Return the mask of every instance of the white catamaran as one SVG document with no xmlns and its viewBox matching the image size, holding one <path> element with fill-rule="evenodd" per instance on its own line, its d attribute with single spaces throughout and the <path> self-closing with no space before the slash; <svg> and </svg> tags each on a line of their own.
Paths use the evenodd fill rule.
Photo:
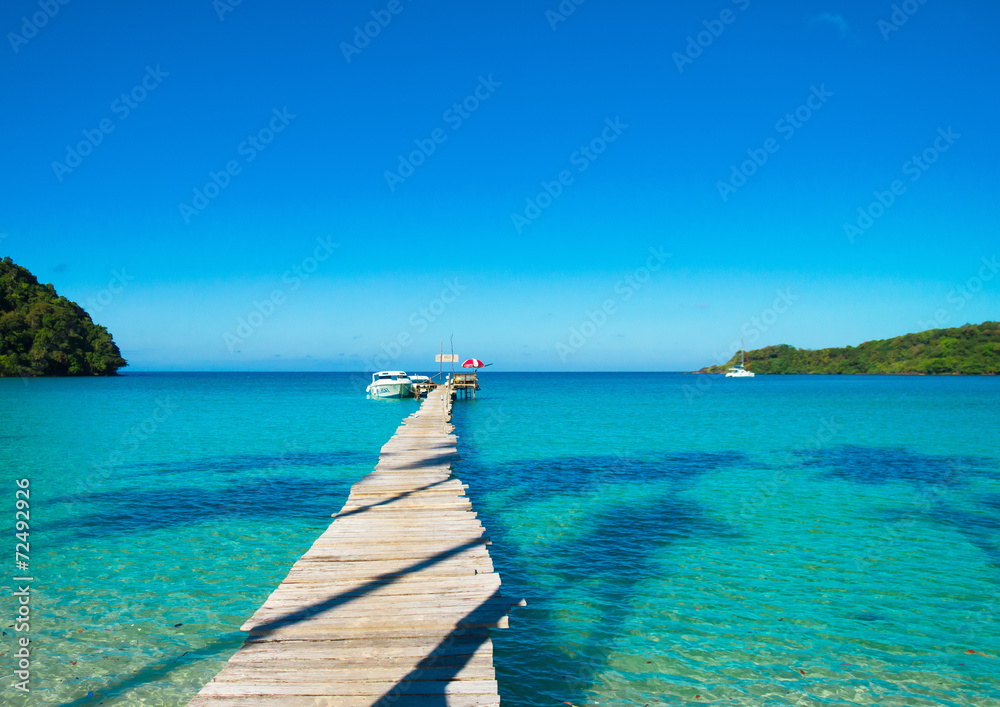
<svg viewBox="0 0 1000 707">
<path fill-rule="evenodd" d="M 740 365 L 729 368 L 724 377 L 740 378 L 745 377 L 753 377 L 756 375 L 745 368 L 745 347 L 741 337 L 741 352 Z"/>
</svg>

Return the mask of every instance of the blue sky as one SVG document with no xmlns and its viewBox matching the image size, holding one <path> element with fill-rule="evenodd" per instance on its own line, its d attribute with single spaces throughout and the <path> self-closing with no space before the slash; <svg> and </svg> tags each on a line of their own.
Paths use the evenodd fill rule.
<svg viewBox="0 0 1000 707">
<path fill-rule="evenodd" d="M 749 349 L 781 342 L 814 349 L 998 317 L 997 164 L 998 5 L 971 1 L 908 3 L 729 0 L 669 4 L 654 2 L 398 2 L 272 3 L 199 0 L 151 4 L 11 0 L 0 13 L 5 40 L 0 50 L 7 108 L 0 118 L 3 159 L 0 252 L 32 270 L 110 329 L 135 370 L 361 370 L 380 364 L 412 370 L 431 368 L 440 341 L 454 334 L 458 354 L 493 361 L 498 370 L 686 370 L 717 362 L 743 334 Z"/>
</svg>

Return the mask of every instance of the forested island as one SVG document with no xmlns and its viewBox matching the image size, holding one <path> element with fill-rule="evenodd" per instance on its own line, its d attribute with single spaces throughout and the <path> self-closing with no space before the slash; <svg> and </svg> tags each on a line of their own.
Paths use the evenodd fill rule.
<svg viewBox="0 0 1000 707">
<path fill-rule="evenodd" d="M 888 339 L 865 342 L 856 347 L 832 348 L 817 350 L 798 349 L 788 345 L 771 346 L 747 352 L 747 369 L 760 374 L 851 374 L 996 375 L 1000 369 L 1000 323 L 986 322 L 982 324 L 945 329 L 935 329 Z M 704 367 L 697 373 L 725 373 L 728 368 L 739 363 L 739 352 L 725 365 Z"/>
<path fill-rule="evenodd" d="M 0 377 L 79 376 L 108 376 L 117 374 L 118 369 L 128 365 L 105 327 L 95 324 L 87 313 L 74 302 L 58 295 L 51 284 L 41 285 L 29 271 L 7 257 L 0 260 Z"/>
</svg>

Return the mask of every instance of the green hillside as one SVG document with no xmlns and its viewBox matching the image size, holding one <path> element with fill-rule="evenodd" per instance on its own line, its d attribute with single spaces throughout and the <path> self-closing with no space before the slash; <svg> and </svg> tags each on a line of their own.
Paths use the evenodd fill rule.
<svg viewBox="0 0 1000 707">
<path fill-rule="evenodd" d="M 93 323 L 89 315 L 75 303 L 59 296 L 51 284 L 41 285 L 28 270 L 15 264 L 7 257 L 0 261 L 0 377 L 25 376 L 63 376 L 116 375 L 119 368 L 127 365 L 107 329 Z"/>
<path fill-rule="evenodd" d="M 982 324 L 946 329 L 935 329 L 884 340 L 871 341 L 852 347 L 813 350 L 799 349 L 786 345 L 772 346 L 747 352 L 748 370 L 761 374 L 918 374 L 945 375 L 949 374 L 996 375 L 1000 369 L 1000 323 L 986 322 Z M 739 353 L 723 366 L 708 366 L 699 373 L 722 373 L 739 362 Z"/>
</svg>

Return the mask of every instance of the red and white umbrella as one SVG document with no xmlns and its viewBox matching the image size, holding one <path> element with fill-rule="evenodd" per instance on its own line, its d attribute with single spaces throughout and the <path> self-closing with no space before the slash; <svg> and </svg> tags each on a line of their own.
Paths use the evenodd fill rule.
<svg viewBox="0 0 1000 707">
<path fill-rule="evenodd" d="M 483 367 L 486 365 L 481 360 L 477 359 L 467 359 L 462 365 L 463 367 L 468 368 L 470 367 L 475 368 Z"/>
</svg>

